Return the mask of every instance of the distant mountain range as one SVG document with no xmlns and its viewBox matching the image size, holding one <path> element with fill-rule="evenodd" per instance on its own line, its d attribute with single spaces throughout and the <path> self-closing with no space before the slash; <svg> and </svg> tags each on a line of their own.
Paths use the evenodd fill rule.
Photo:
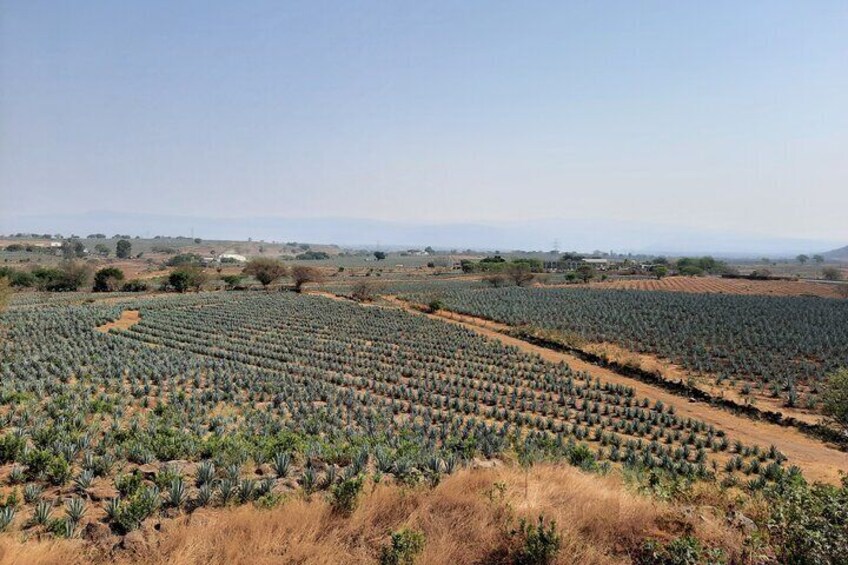
<svg viewBox="0 0 848 565">
<path fill-rule="evenodd" d="M 580 218 L 491 223 L 405 223 L 353 218 L 281 218 L 277 217 L 219 218 L 103 211 L 63 215 L 11 216 L 7 211 L 0 219 L 0 234 L 23 232 L 77 234 L 83 236 L 89 233 L 125 233 L 147 237 L 158 235 L 192 235 L 208 239 L 286 241 L 337 244 L 348 247 L 387 248 L 423 247 L 429 245 L 439 249 L 514 250 L 552 250 L 556 242 L 561 251 L 590 252 L 594 250 L 675 255 L 686 254 L 710 254 L 726 257 L 794 256 L 799 253 L 817 253 L 824 249 L 833 248 L 845 242 L 822 241 L 711 232 L 684 227 L 655 225 L 636 220 L 628 222 Z M 848 253 L 846 247 L 829 254 Z"/>
<path fill-rule="evenodd" d="M 826 252 L 822 255 L 828 260 L 835 261 L 848 262 L 848 244 L 846 246 Z"/>
</svg>

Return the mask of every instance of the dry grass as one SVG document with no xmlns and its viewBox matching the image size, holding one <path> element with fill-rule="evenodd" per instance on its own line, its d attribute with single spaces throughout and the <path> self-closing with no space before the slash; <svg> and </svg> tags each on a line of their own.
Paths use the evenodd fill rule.
<svg viewBox="0 0 848 565">
<path fill-rule="evenodd" d="M 0 565 L 67 565 L 75 563 L 84 563 L 89 562 L 82 541 L 78 540 L 46 541 L 40 541 L 32 540 L 24 542 L 14 537 L 5 536 L 0 539 Z"/>
<path fill-rule="evenodd" d="M 524 472 L 513 467 L 461 471 L 443 481 L 436 489 L 378 485 L 365 495 L 352 517 L 337 517 L 319 494 L 308 500 L 296 498 L 268 511 L 247 507 L 225 510 L 204 510 L 182 519 L 162 521 L 159 533 L 149 523 L 133 548 L 107 551 L 96 556 L 84 555 L 77 540 L 52 544 L 31 541 L 23 545 L 14 538 L 3 539 L 0 548 L 0 565 L 31 563 L 75 563 L 88 562 L 220 565 L 238 563 L 264 564 L 279 563 L 328 564 L 376 563 L 381 548 L 388 543 L 390 532 L 407 526 L 424 532 L 426 544 L 417 564 L 452 564 L 497 563 L 511 543 L 506 531 L 522 516 L 534 520 L 540 515 L 555 520 L 563 541 L 558 564 L 629 563 L 628 553 L 648 537 L 667 539 L 689 532 L 732 552 L 742 541 L 719 520 L 694 513 L 688 518 L 679 510 L 628 491 L 617 478 L 585 474 L 569 466 L 541 465 L 530 471 L 526 499 L 524 495 Z"/>
</svg>

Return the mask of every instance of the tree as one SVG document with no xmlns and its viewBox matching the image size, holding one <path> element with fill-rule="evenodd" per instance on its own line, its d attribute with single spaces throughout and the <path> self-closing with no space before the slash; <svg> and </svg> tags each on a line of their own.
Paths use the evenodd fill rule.
<svg viewBox="0 0 848 565">
<path fill-rule="evenodd" d="M 99 255 L 103 257 L 108 257 L 110 251 L 109 247 L 102 243 L 99 243 L 95 245 L 95 250 L 98 254 Z"/>
<path fill-rule="evenodd" d="M 80 240 L 71 239 L 64 242 L 61 249 L 63 257 L 67 260 L 84 257 L 85 253 L 85 246 Z"/>
<path fill-rule="evenodd" d="M 125 259 L 129 258 L 131 255 L 131 251 L 132 247 L 131 242 L 126 239 L 120 239 L 116 245 L 116 255 L 118 258 Z"/>
<path fill-rule="evenodd" d="M 799 254 L 796 258 L 796 259 L 799 263 L 803 265 L 804 264 L 809 260 L 808 256 L 804 254 Z"/>
<path fill-rule="evenodd" d="M 822 395 L 823 403 L 823 413 L 831 418 L 848 434 L 848 368 L 842 368 L 830 374 L 827 378 Z"/>
<path fill-rule="evenodd" d="M 35 283 L 39 290 L 54 292 L 62 292 L 77 291 L 82 287 L 86 286 L 90 278 L 91 272 L 89 268 L 84 263 L 72 261 L 66 261 L 58 268 L 38 267 L 31 272 Z"/>
<path fill-rule="evenodd" d="M 368 281 L 360 281 L 352 288 L 351 297 L 360 302 L 369 302 L 373 300 L 375 292 L 374 285 Z"/>
<path fill-rule="evenodd" d="M 532 282 L 535 276 L 531 271 L 531 267 L 528 263 L 520 262 L 512 262 L 506 269 L 506 275 L 518 286 L 524 286 Z"/>
<path fill-rule="evenodd" d="M 815 254 L 812 258 L 814 262 L 818 264 L 822 264 L 825 260 L 823 256 L 819 254 Z"/>
<path fill-rule="evenodd" d="M 386 253 L 381 251 L 375 251 L 373 255 L 379 261 L 386 259 Z"/>
<path fill-rule="evenodd" d="M 500 273 L 494 273 L 483 278 L 484 282 L 495 288 L 499 288 L 504 286 L 509 282 L 506 276 Z"/>
<path fill-rule="evenodd" d="M 241 283 L 242 277 L 241 275 L 226 275 L 221 277 L 221 279 L 225 284 L 226 290 L 232 290 Z"/>
<path fill-rule="evenodd" d="M 185 266 L 174 270 L 169 276 L 168 281 L 168 286 L 177 292 L 183 293 L 191 289 L 199 291 L 206 280 L 206 276 L 202 269 L 196 266 Z"/>
<path fill-rule="evenodd" d="M 842 273 L 838 268 L 834 267 L 827 267 L 822 270 L 822 275 L 825 280 L 834 281 L 838 281 L 842 280 Z"/>
<path fill-rule="evenodd" d="M 436 252 L 433 247 L 429 246 L 427 246 L 424 250 L 427 254 L 432 255 L 436 254 Z"/>
<path fill-rule="evenodd" d="M 294 282 L 294 290 L 298 293 L 302 291 L 305 284 L 310 283 L 319 282 L 324 279 L 320 271 L 316 268 L 305 266 L 296 266 L 292 269 L 291 276 Z"/>
<path fill-rule="evenodd" d="M 94 280 L 93 292 L 113 292 L 118 290 L 125 277 L 123 271 L 115 267 L 107 267 L 96 272 Z"/>
<path fill-rule="evenodd" d="M 664 265 L 656 265 L 651 268 L 651 272 L 658 278 L 656 279 L 661 279 L 666 276 L 667 276 L 668 272 L 668 268 Z"/>
<path fill-rule="evenodd" d="M 583 264 L 578 267 L 576 271 L 578 276 L 584 283 L 588 283 L 595 276 L 595 272 L 592 266 L 588 264 Z"/>
<path fill-rule="evenodd" d="M 287 275 L 287 268 L 280 260 L 271 258 L 261 257 L 251 259 L 247 264 L 243 270 L 243 275 L 252 276 L 255 278 L 266 288 L 273 282 Z"/>
</svg>

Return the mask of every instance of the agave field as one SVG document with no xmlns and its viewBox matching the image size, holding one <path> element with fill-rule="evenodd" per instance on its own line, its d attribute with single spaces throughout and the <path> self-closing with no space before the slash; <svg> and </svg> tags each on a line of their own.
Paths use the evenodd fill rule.
<svg viewBox="0 0 848 565">
<path fill-rule="evenodd" d="M 802 385 L 814 392 L 825 375 L 835 369 L 848 365 L 848 301 L 803 297 L 777 297 L 586 289 L 582 288 L 550 289 L 508 287 L 500 289 L 447 289 L 439 294 L 445 308 L 506 323 L 572 332 L 591 342 L 611 342 L 637 352 L 658 355 L 694 371 L 716 375 L 718 381 L 738 378 L 759 383 L 778 395 Z M 426 301 L 430 295 L 412 293 L 406 297 L 419 301 Z"/>
<path fill-rule="evenodd" d="M 456 326 L 393 309 L 372 307 L 285 292 L 243 292 L 126 299 L 108 303 L 57 304 L 19 303 L 2 315 L 5 336 L 0 349 L 0 528 L 72 536 L 91 520 L 106 524 L 116 533 L 126 533 L 154 514 L 185 511 L 208 505 L 225 505 L 267 500 L 291 490 L 334 490 L 340 482 L 370 475 L 374 480 L 433 481 L 470 461 L 510 454 L 524 461 L 549 457 L 601 472 L 621 466 L 693 479 L 711 477 L 756 489 L 784 475 L 783 456 L 776 449 L 731 442 L 722 431 L 699 421 L 678 417 L 672 408 L 636 396 L 631 388 L 600 382 L 563 364 L 552 364 Z M 128 329 L 101 333 L 95 328 L 120 316 L 127 309 L 140 310 L 141 322 Z M 500 309 L 528 308 L 512 291 L 503 292 Z"/>
</svg>

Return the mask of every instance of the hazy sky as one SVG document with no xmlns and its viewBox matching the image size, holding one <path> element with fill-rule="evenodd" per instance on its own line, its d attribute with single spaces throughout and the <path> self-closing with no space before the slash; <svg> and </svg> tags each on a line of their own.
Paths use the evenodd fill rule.
<svg viewBox="0 0 848 565">
<path fill-rule="evenodd" d="M 487 221 L 560 217 L 606 217 L 792 237 L 847 239 L 848 227 L 848 2 L 425 2 L 175 2 L 54 2 L 1 0 L 0 11 L 0 219 L 29 214 L 117 210 L 214 216 L 360 217 L 412 221 Z"/>
</svg>

